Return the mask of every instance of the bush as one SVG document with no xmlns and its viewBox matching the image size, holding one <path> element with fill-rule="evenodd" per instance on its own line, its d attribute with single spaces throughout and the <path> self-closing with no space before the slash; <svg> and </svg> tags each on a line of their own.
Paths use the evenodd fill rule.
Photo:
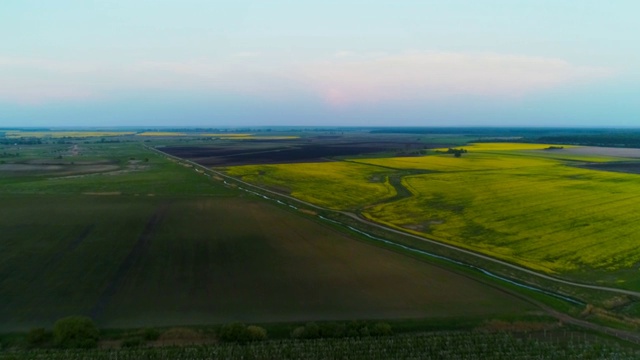
<svg viewBox="0 0 640 360">
<path fill-rule="evenodd" d="M 133 337 L 135 338 L 131 338 L 123 340 L 121 344 L 121 347 L 126 348 L 138 347 L 144 343 L 143 339 L 138 337 Z"/>
<path fill-rule="evenodd" d="M 242 343 L 246 342 L 250 340 L 248 331 L 245 325 L 240 323 L 234 323 L 223 326 L 219 331 L 218 336 L 220 340 L 228 342 L 238 342 Z"/>
<path fill-rule="evenodd" d="M 93 348 L 97 346 L 97 342 L 99 338 L 99 333 L 97 328 L 90 318 L 82 316 L 70 316 L 59 320 L 54 324 L 53 333 L 54 344 L 59 347 L 64 348 Z"/>
<path fill-rule="evenodd" d="M 301 339 L 315 339 L 321 337 L 321 328 L 314 322 L 308 322 L 305 326 L 301 326 L 294 329 L 291 335 L 292 338 Z"/>
<path fill-rule="evenodd" d="M 392 333 L 392 329 L 390 325 L 388 323 L 384 322 L 377 322 L 373 327 L 371 331 L 371 335 L 376 336 L 384 336 L 391 335 Z"/>
<path fill-rule="evenodd" d="M 149 341 L 157 341 L 160 336 L 160 332 L 156 329 L 153 328 L 143 329 L 143 336 L 144 340 Z"/>
<path fill-rule="evenodd" d="M 322 323 L 319 325 L 320 329 L 320 338 L 340 338 L 344 337 L 346 330 L 346 325 L 341 323 Z"/>
<path fill-rule="evenodd" d="M 252 341 L 259 341 L 267 339 L 267 332 L 264 328 L 257 326 L 246 326 L 240 323 L 234 323 L 223 326 L 218 333 L 218 338 L 222 341 L 229 342 L 244 343 Z"/>
<path fill-rule="evenodd" d="M 320 336 L 320 327 L 314 322 L 310 322 L 305 325 L 304 339 L 305 338 L 310 339 L 319 338 Z"/>
<path fill-rule="evenodd" d="M 295 339 L 300 339 L 304 337 L 305 329 L 305 327 L 303 326 L 299 326 L 294 329 L 291 334 L 291 337 Z"/>
<path fill-rule="evenodd" d="M 247 331 L 249 335 L 249 339 L 252 341 L 259 341 L 266 340 L 267 338 L 267 332 L 264 328 L 257 326 L 251 325 L 246 328 L 246 332 Z"/>
<path fill-rule="evenodd" d="M 51 334 L 47 332 L 44 328 L 35 328 L 30 330 L 27 334 L 26 340 L 29 347 L 37 347 L 41 346 L 45 344 L 51 340 Z"/>
<path fill-rule="evenodd" d="M 167 330 L 161 334 L 158 338 L 160 341 L 169 342 L 169 343 L 178 341 L 179 342 L 190 342 L 194 343 L 200 341 L 204 337 L 197 331 L 189 328 L 176 327 Z"/>
</svg>

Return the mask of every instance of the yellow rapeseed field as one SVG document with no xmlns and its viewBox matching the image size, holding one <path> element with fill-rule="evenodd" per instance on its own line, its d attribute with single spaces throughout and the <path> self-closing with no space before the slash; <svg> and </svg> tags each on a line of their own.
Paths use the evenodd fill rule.
<svg viewBox="0 0 640 360">
<path fill-rule="evenodd" d="M 353 209 L 390 198 L 396 195 L 395 189 L 389 183 L 384 171 L 378 167 L 344 162 L 327 162 L 323 163 L 309 163 L 266 165 L 252 165 L 232 167 L 227 170 L 229 175 L 236 176 L 253 183 L 270 186 L 302 200 L 333 209 Z"/>
<path fill-rule="evenodd" d="M 568 166 L 578 161 L 610 161 L 622 159 L 602 156 L 565 155 L 557 151 L 530 152 L 548 145 L 499 143 L 465 147 L 469 152 L 458 159 L 449 154 L 423 157 L 357 160 L 361 162 L 402 169 L 431 170 L 435 173 L 408 176 L 403 179 L 403 184 L 414 196 L 396 202 L 379 204 L 366 210 L 365 216 L 385 224 L 479 251 L 547 272 L 565 272 L 588 268 L 611 270 L 629 268 L 640 262 L 640 223 L 636 220 L 640 210 L 640 175 L 600 171 Z"/>
<path fill-rule="evenodd" d="M 139 133 L 136 135 L 141 136 L 184 136 L 188 135 L 186 133 L 178 132 L 164 132 L 148 131 L 146 132 Z"/>
</svg>

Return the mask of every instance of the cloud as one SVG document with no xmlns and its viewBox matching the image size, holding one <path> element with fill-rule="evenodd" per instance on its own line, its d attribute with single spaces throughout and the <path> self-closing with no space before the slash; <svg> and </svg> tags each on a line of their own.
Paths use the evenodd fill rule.
<svg viewBox="0 0 640 360">
<path fill-rule="evenodd" d="M 458 96 L 489 97 L 518 97 L 558 86 L 597 79 L 610 76 L 613 72 L 607 69 L 576 66 L 559 59 L 493 54 L 474 54 L 439 52 L 429 53 L 409 53 L 396 55 L 363 56 L 359 59 L 336 59 L 310 64 L 300 70 L 299 76 L 329 104 L 335 106 L 344 106 L 349 104 L 439 99 Z"/>
<path fill-rule="evenodd" d="M 88 63 L 55 61 L 40 59 L 20 58 L 0 57 L 0 99 L 21 104 L 35 105 L 48 102 L 86 99 L 94 96 L 94 87 L 79 80 L 89 74 L 100 72 L 95 65 Z"/>
<path fill-rule="evenodd" d="M 201 93 L 246 95 L 280 101 L 288 101 L 297 96 L 316 98 L 332 107 L 391 102 L 404 102 L 427 101 L 464 96 L 477 97 L 517 98 L 556 87 L 581 83 L 611 76 L 613 72 L 607 69 L 577 66 L 560 59 L 497 54 L 476 54 L 445 52 L 411 52 L 395 54 L 340 51 L 329 55 L 320 61 L 296 60 L 291 57 L 253 53 L 237 53 L 213 59 L 209 58 L 180 61 L 88 62 L 0 57 L 0 100 L 29 104 L 57 101 L 69 101 L 118 95 L 125 92 L 174 91 L 187 91 Z"/>
</svg>

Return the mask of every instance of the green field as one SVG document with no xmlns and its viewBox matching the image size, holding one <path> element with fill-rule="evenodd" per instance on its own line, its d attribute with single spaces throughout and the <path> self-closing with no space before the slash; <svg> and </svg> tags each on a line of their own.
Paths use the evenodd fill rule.
<svg viewBox="0 0 640 360">
<path fill-rule="evenodd" d="M 22 148 L 21 157 L 6 161 L 0 175 L 0 331 L 22 330 L 37 326 L 49 326 L 58 318 L 73 314 L 91 315 L 101 327 L 121 327 L 230 322 L 235 321 L 259 322 L 369 318 L 482 317 L 527 313 L 533 306 L 504 292 L 459 274 L 356 240 L 289 208 L 266 202 L 260 198 L 228 187 L 184 163 L 168 159 L 137 144 L 38 145 Z M 15 166 L 22 164 L 30 165 L 27 171 Z"/>
<path fill-rule="evenodd" d="M 317 204 L 331 204 L 332 208 L 357 210 L 363 206 L 362 214 L 370 219 L 405 231 L 450 243 L 520 264 L 539 271 L 575 276 L 591 281 L 602 282 L 635 289 L 640 289 L 640 276 L 636 273 L 640 259 L 640 226 L 636 220 L 639 212 L 640 175 L 583 168 L 583 164 L 635 160 L 628 158 L 618 158 L 604 153 L 583 154 L 569 147 L 558 150 L 544 150 L 549 145 L 500 143 L 467 146 L 468 153 L 459 158 L 449 154 L 393 158 L 359 159 L 348 162 L 286 165 L 279 165 L 277 174 L 269 179 L 269 168 L 258 166 L 251 168 L 254 174 L 263 170 L 260 181 L 266 183 L 289 179 L 291 194 L 305 200 L 310 198 L 298 194 L 297 185 L 301 189 L 316 189 Z M 360 186 L 369 184 L 368 177 L 377 170 L 385 174 L 404 173 L 398 189 L 408 191 L 409 196 L 391 201 L 367 200 L 368 193 L 356 194 Z M 349 193 L 324 181 L 310 182 L 299 168 L 313 168 L 315 172 L 329 174 L 340 165 L 360 175 L 349 176 Z M 242 176 L 247 167 L 230 168 L 229 174 Z M 295 181 L 296 176 L 302 179 L 299 186 Z M 242 177 L 257 182 L 255 177 Z M 354 197 L 362 201 L 354 204 Z"/>
</svg>

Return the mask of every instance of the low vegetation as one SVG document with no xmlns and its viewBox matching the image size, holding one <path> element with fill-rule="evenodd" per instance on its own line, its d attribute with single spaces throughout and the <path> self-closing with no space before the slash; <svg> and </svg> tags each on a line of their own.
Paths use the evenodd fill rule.
<svg viewBox="0 0 640 360">
<path fill-rule="evenodd" d="M 195 346 L 143 348 L 139 347 L 118 349 L 90 350 L 37 350 L 14 352 L 0 352 L 0 360 L 40 359 L 44 357 L 48 359 L 141 359 L 209 359 L 213 358 L 230 359 L 334 359 L 342 358 L 357 359 L 403 359 L 407 358 L 450 359 L 460 358 L 469 359 L 518 359 L 522 358 L 539 359 L 638 359 L 640 353 L 636 350 L 598 339 L 575 334 L 550 333 L 521 336 L 504 333 L 464 332 L 442 332 L 436 333 L 406 334 L 379 338 L 367 336 L 352 338 L 328 338 L 305 340 L 294 339 L 253 342 L 242 344 L 232 342 L 213 345 Z"/>
</svg>

